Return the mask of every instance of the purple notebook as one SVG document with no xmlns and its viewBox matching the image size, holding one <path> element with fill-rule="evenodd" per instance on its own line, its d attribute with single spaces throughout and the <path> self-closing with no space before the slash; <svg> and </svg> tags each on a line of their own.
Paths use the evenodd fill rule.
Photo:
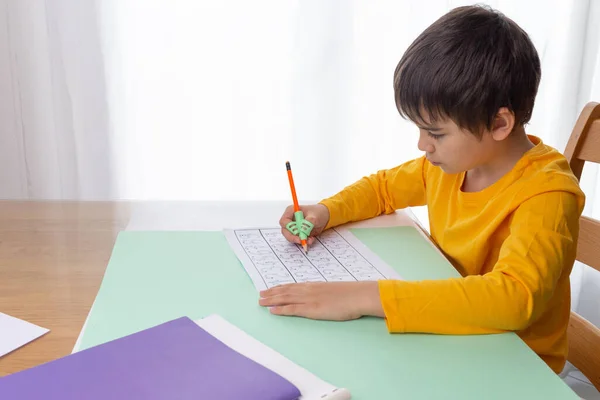
<svg viewBox="0 0 600 400">
<path fill-rule="evenodd" d="M 23 400 L 43 399 L 48 400 L 142 400 L 198 400 L 203 399 L 294 400 L 300 397 L 300 391 L 286 379 L 230 348 L 201 328 L 188 318 L 183 317 L 107 343 L 96 346 L 0 379 L 0 399 Z"/>
</svg>

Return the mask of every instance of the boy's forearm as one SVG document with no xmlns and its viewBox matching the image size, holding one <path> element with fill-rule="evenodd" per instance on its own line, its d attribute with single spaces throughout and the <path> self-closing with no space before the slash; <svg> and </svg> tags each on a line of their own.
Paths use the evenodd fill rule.
<svg viewBox="0 0 600 400">
<path fill-rule="evenodd" d="M 330 219 L 326 229 L 351 222 L 369 219 L 384 214 L 390 214 L 396 210 L 412 206 L 424 205 L 426 201 L 424 175 L 423 169 L 425 160 L 423 158 L 410 161 L 395 168 L 381 171 L 361 179 L 335 195 L 319 202 L 328 207 L 330 214 Z"/>
<path fill-rule="evenodd" d="M 344 224 L 348 222 L 358 221 L 376 217 L 382 213 L 380 205 L 380 197 L 369 182 L 369 178 L 364 178 L 345 188 L 340 192 L 335 195 L 321 201 L 320 204 L 324 205 L 329 209 L 330 217 L 326 229 Z"/>
<path fill-rule="evenodd" d="M 415 282 L 401 281 L 379 281 L 379 287 L 381 299 L 389 331 L 401 333 L 411 332 L 443 334 L 486 334 L 522 330 L 529 324 L 532 316 L 527 306 L 529 298 L 525 288 L 514 280 L 493 273 L 485 276 L 472 276 L 447 280 Z"/>
</svg>

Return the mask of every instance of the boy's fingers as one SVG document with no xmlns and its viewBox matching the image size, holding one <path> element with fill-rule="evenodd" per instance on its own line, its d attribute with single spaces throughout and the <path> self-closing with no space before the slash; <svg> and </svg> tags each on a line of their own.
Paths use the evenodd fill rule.
<svg viewBox="0 0 600 400">
<path fill-rule="evenodd" d="M 305 317 L 307 314 L 307 309 L 306 311 L 307 306 L 303 304 L 291 304 L 287 305 L 270 307 L 270 311 L 272 314 L 286 316 L 300 316 Z"/>
<path fill-rule="evenodd" d="M 271 287 L 272 288 L 265 289 L 259 292 L 260 297 L 267 297 L 275 295 L 282 292 L 281 291 L 285 289 L 286 284 L 282 284 L 284 285 L 279 285 Z"/>
<path fill-rule="evenodd" d="M 285 238 L 290 242 L 300 244 L 301 242 L 300 238 L 296 235 L 294 235 L 285 227 L 294 220 L 294 209 L 292 205 L 287 207 L 279 221 L 280 226 L 282 229 L 282 233 Z M 316 222 L 316 217 L 313 215 L 307 215 L 304 217 L 314 225 Z M 310 246 L 315 240 L 313 236 L 309 236 L 307 242 Z"/>
<path fill-rule="evenodd" d="M 259 294 L 261 298 L 268 297 L 278 296 L 283 295 L 288 295 L 291 293 L 297 293 L 299 288 L 304 284 L 298 283 L 285 283 L 287 284 L 282 284 L 260 291 Z"/>
<path fill-rule="evenodd" d="M 284 228 L 287 224 L 293 220 L 294 215 L 294 211 L 293 206 L 288 206 L 281 217 L 279 222 L 281 227 Z"/>
<path fill-rule="evenodd" d="M 292 293 L 284 293 L 259 299 L 259 305 L 264 306 L 280 306 L 292 304 L 297 304 L 302 303 L 301 297 L 296 294 Z"/>
<path fill-rule="evenodd" d="M 283 227 L 282 228 L 282 233 L 285 238 L 289 241 L 293 243 L 297 243 L 297 244 L 301 243 L 300 239 L 297 235 L 293 235 L 287 228 Z"/>
<path fill-rule="evenodd" d="M 282 228 L 285 228 L 288 223 L 292 221 L 292 219 L 288 218 L 285 216 L 284 216 L 280 219 L 279 223 Z"/>
</svg>

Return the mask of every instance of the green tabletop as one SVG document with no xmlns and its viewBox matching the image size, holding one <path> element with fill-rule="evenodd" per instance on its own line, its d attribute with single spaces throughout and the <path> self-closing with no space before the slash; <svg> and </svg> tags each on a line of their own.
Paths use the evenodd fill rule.
<svg viewBox="0 0 600 400">
<path fill-rule="evenodd" d="M 102 284 L 82 335 L 80 349 L 84 349 L 158 324 L 182 316 L 198 319 L 213 313 L 219 314 L 243 330 L 335 386 L 348 388 L 356 400 L 375 399 L 577 399 L 573 391 L 514 334 L 459 336 L 416 334 L 389 334 L 382 319 L 368 318 L 345 322 L 316 321 L 293 317 L 274 316 L 258 304 L 258 293 L 221 232 L 126 232 L 119 235 Z M 351 230 L 359 239 L 408 280 L 445 278 L 459 275 L 444 257 L 413 227 L 365 228 Z"/>
</svg>

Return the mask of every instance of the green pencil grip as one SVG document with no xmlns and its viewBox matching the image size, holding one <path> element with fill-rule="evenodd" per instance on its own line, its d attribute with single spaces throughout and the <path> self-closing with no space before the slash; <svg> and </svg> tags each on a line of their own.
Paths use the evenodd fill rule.
<svg viewBox="0 0 600 400">
<path fill-rule="evenodd" d="M 311 222 L 305 219 L 302 211 L 298 211 L 294 213 L 295 220 L 288 223 L 285 227 L 293 234 L 299 236 L 301 240 L 306 240 L 310 234 L 314 226 Z"/>
</svg>

